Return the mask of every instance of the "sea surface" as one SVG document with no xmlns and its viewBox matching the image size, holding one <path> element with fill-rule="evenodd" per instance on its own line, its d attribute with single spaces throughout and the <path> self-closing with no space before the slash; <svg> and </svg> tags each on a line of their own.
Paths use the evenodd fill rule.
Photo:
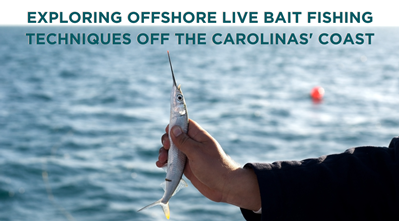
<svg viewBox="0 0 400 221">
<path fill-rule="evenodd" d="M 164 194 L 160 184 L 165 178 L 165 172 L 156 166 L 161 137 L 169 121 L 169 94 L 172 84 L 167 54 L 169 49 L 177 82 L 181 85 L 187 103 L 189 116 L 216 138 L 228 155 L 240 165 L 250 162 L 271 162 L 285 160 L 298 160 L 342 152 L 349 148 L 366 145 L 387 146 L 392 138 L 399 135 L 399 27 L 203 27 L 132 27 L 94 26 L 90 27 L 0 26 L 0 220 L 97 220 L 166 220 L 161 208 L 155 207 L 139 212 L 137 210 L 159 199 Z M 171 220 L 244 220 L 238 208 L 228 204 L 212 202 L 200 194 L 188 181 L 189 187 L 180 191 L 170 200 Z M 29 44 L 27 33 L 98 33 L 130 33 L 132 43 L 118 45 L 106 44 Z M 209 39 L 215 33 L 233 33 L 264 33 L 266 37 L 271 33 L 289 34 L 310 33 L 314 35 L 308 44 L 215 44 Z M 319 33 L 352 33 L 374 33 L 371 44 L 321 44 L 317 41 Z M 175 33 L 207 33 L 206 44 L 178 44 Z M 162 44 L 158 41 L 141 45 L 135 38 L 140 33 L 170 33 L 170 39 Z M 313 102 L 308 95 L 315 85 L 326 89 L 323 102 Z"/>
</svg>

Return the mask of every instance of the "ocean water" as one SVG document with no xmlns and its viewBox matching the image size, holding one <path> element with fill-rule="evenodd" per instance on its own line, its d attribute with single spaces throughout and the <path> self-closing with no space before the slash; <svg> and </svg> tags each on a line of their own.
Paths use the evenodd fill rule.
<svg viewBox="0 0 400 221">
<path fill-rule="evenodd" d="M 243 166 L 246 162 L 271 162 L 283 160 L 297 160 L 342 152 L 351 147 L 367 145 L 387 146 L 391 139 L 399 134 L 399 28 L 311 27 L 115 27 L 108 26 L 90 27 L 2 27 L 0 29 L 0 220 L 165 220 L 162 209 L 157 207 L 137 212 L 142 207 L 159 199 L 164 192 L 159 184 L 165 179 L 165 172 L 155 166 L 161 144 L 160 139 L 169 120 L 169 94 L 172 82 L 166 50 L 170 51 L 177 82 L 182 85 L 190 116 L 215 137 L 230 157 Z M 217 33 L 315 33 L 374 33 L 372 44 L 354 45 L 321 45 L 315 40 L 306 45 L 294 44 L 216 45 L 208 41 L 206 45 L 179 45 L 172 37 L 174 33 L 201 33 Z M 73 45 L 67 44 L 43 45 L 29 44 L 25 33 L 53 33 L 130 33 L 133 37 L 139 33 L 171 33 L 171 40 L 162 45 L 160 43 L 141 45 L 136 42 L 126 45 Z M 171 220 L 243 220 L 239 208 L 226 204 L 212 202 L 201 195 L 189 182 L 189 186 L 178 193 L 170 200 Z M 324 87 L 326 93 L 322 103 L 312 102 L 309 97 L 310 89 L 318 85 Z"/>
</svg>

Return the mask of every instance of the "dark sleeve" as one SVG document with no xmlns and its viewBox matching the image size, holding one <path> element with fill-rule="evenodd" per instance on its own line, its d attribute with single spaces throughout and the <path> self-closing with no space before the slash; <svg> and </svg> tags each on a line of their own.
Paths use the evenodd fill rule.
<svg viewBox="0 0 400 221">
<path fill-rule="evenodd" d="M 360 147 L 349 149 L 345 153 L 325 156 L 319 158 L 300 161 L 288 161 L 276 162 L 271 164 L 249 163 L 244 166 L 253 169 L 256 173 L 260 189 L 262 204 L 262 214 L 258 215 L 246 209 L 241 209 L 242 213 L 246 220 L 266 220 L 270 221 L 299 220 L 352 220 L 399 220 L 399 137 L 393 139 L 388 148 L 384 147 Z"/>
</svg>

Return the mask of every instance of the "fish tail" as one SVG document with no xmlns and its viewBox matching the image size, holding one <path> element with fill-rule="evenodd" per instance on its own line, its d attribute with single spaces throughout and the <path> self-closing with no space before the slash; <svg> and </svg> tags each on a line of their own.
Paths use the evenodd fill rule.
<svg viewBox="0 0 400 221">
<path fill-rule="evenodd" d="M 168 220 L 170 217 L 169 202 L 165 203 L 167 204 L 161 203 L 159 204 L 161 205 L 165 215 Z"/>
<path fill-rule="evenodd" d="M 166 204 L 161 202 L 162 199 L 161 199 L 157 201 L 138 210 L 138 212 L 139 212 L 143 210 L 154 206 L 159 205 L 161 206 L 165 215 L 168 220 L 170 216 L 169 203 L 168 201 Z"/>
</svg>

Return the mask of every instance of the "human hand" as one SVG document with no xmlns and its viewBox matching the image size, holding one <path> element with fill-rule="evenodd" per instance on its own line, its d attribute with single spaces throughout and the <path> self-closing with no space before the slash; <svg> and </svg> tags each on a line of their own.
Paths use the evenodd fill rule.
<svg viewBox="0 0 400 221">
<path fill-rule="evenodd" d="M 185 167 L 184 174 L 202 194 L 211 200 L 218 202 L 224 202 L 255 211 L 260 209 L 261 205 L 261 201 L 257 178 L 252 170 L 242 168 L 233 161 L 223 150 L 217 141 L 194 121 L 190 119 L 187 134 L 183 133 L 179 126 L 174 126 L 171 131 L 171 138 L 177 148 L 185 154 L 188 160 Z M 159 168 L 166 164 L 168 156 L 168 151 L 170 147 L 170 142 L 168 136 L 168 125 L 165 130 L 166 132 L 162 137 L 163 146 L 159 152 L 159 157 L 156 164 Z"/>
</svg>

